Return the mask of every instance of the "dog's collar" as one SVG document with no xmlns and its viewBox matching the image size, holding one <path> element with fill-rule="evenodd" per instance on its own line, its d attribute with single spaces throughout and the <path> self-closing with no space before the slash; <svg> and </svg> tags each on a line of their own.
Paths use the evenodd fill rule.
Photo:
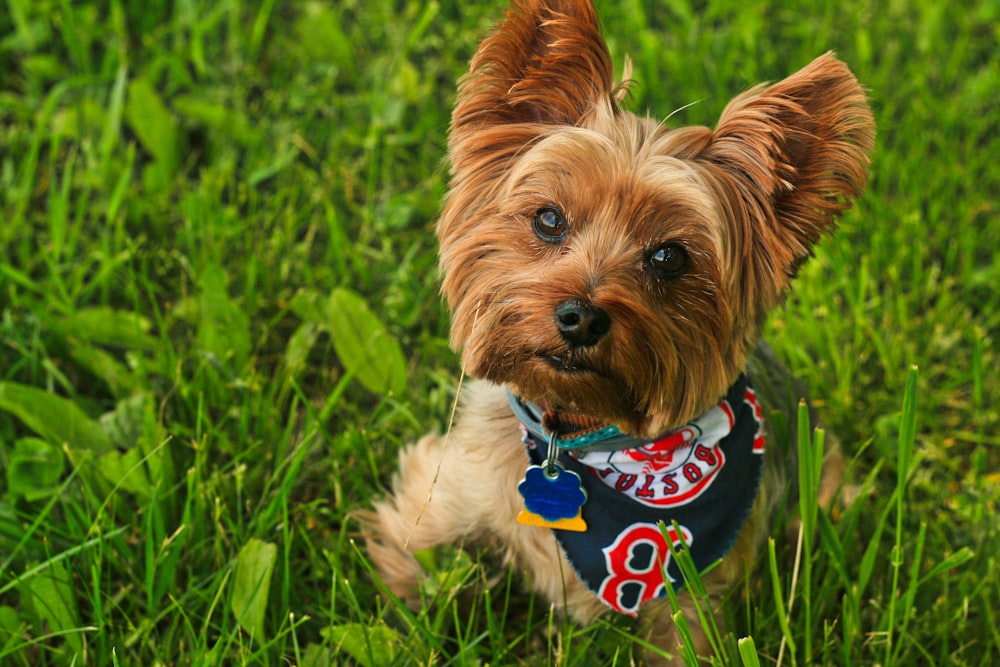
<svg viewBox="0 0 1000 667">
<path fill-rule="evenodd" d="M 673 432 L 668 431 L 655 438 L 642 438 L 622 432 L 617 426 L 604 424 L 588 416 L 575 413 L 561 412 L 555 413 L 546 411 L 535 403 L 521 400 L 507 388 L 507 398 L 513 413 L 529 433 L 541 442 L 549 442 L 555 430 L 555 445 L 562 450 L 573 450 L 591 452 L 615 451 L 639 448 L 652 442 L 662 440 Z"/>
<path fill-rule="evenodd" d="M 632 448 L 643 445 L 644 441 L 622 432 L 617 426 L 600 424 L 586 416 L 561 414 L 557 424 L 553 424 L 553 413 L 548 413 L 535 403 L 521 400 L 508 389 L 507 397 L 513 413 L 530 434 L 544 442 L 548 442 L 552 436 L 552 431 L 556 431 L 556 444 L 559 449 L 577 449 L 586 448 L 596 451 L 608 451 Z"/>
</svg>

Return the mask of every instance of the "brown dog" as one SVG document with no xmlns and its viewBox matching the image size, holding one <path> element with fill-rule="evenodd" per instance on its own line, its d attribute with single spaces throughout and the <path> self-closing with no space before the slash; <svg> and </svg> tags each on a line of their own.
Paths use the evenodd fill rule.
<svg viewBox="0 0 1000 667">
<path fill-rule="evenodd" d="M 669 129 L 655 119 L 637 116 L 621 108 L 626 86 L 614 82 L 610 57 L 589 0 L 519 0 L 478 50 L 460 87 L 450 133 L 451 187 L 438 225 L 444 293 L 454 317 L 450 338 L 473 382 L 464 388 L 458 422 L 447 437 L 427 436 L 403 453 L 393 495 L 362 517 L 369 551 L 385 583 L 398 596 L 413 603 L 420 571 L 412 553 L 440 543 L 488 542 L 519 564 L 537 592 L 584 624 L 608 609 L 639 615 L 653 644 L 674 652 L 679 638 L 661 600 L 666 586 L 682 584 L 666 542 L 685 543 L 701 569 L 726 556 L 705 583 L 722 592 L 747 570 L 785 491 L 786 452 L 764 453 L 763 401 L 782 410 L 798 399 L 781 365 L 757 342 L 768 313 L 781 303 L 799 266 L 865 185 L 875 129 L 864 92 L 846 66 L 827 53 L 780 83 L 754 88 L 731 101 L 714 131 L 704 127 Z M 827 475 L 825 494 L 831 494 L 836 475 Z M 697 651 L 707 651 L 703 636 L 696 634 Z"/>
</svg>

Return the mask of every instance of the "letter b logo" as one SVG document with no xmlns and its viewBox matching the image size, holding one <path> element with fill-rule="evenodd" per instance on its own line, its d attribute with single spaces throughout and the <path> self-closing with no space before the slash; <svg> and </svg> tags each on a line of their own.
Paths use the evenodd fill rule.
<svg viewBox="0 0 1000 667">
<path fill-rule="evenodd" d="M 598 596 L 607 604 L 617 611 L 635 616 L 641 603 L 660 596 L 665 592 L 665 581 L 672 583 L 673 579 L 666 571 L 670 561 L 670 551 L 662 531 L 657 524 L 641 523 L 628 526 L 610 546 L 603 548 L 608 575 L 598 589 Z M 680 535 L 670 525 L 665 532 L 676 549 L 683 542 L 690 545 L 692 541 L 691 533 L 686 527 L 680 526 Z"/>
</svg>

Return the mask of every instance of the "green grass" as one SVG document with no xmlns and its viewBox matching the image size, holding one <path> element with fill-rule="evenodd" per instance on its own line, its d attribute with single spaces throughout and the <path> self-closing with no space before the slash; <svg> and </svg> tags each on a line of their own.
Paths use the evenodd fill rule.
<svg viewBox="0 0 1000 667">
<path fill-rule="evenodd" d="M 448 177 L 442 162 L 454 82 L 501 4 L 367 0 L 286 3 L 6 0 L 0 20 L 0 664 L 9 665 L 629 664 L 630 630 L 620 618 L 578 629 L 523 592 L 515 573 L 489 579 L 477 556 L 446 550 L 429 555 L 428 605 L 419 613 L 404 612 L 381 596 L 348 515 L 383 492 L 400 445 L 446 424 L 458 374 L 437 289 L 432 223 Z M 994 3 L 867 2 L 651 2 L 598 3 L 616 61 L 630 53 L 635 66 L 634 108 L 673 116 L 675 124 L 712 124 L 730 96 L 761 80 L 778 80 L 829 48 L 837 51 L 870 89 L 880 133 L 870 189 L 804 271 L 785 309 L 773 316 L 768 337 L 809 385 L 827 427 L 845 442 L 861 495 L 835 518 L 819 512 L 809 524 L 793 597 L 794 545 L 780 535 L 747 589 L 725 606 L 731 635 L 718 638 L 719 662 L 756 652 L 765 666 L 782 653 L 783 665 L 996 665 L 1000 659 L 1000 434 L 1000 166 L 1000 11 Z"/>
</svg>

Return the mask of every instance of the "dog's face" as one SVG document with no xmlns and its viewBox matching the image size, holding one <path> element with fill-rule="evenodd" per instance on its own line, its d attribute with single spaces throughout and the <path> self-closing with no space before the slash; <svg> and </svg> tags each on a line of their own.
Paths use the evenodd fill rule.
<svg viewBox="0 0 1000 667">
<path fill-rule="evenodd" d="M 623 89 L 613 82 L 609 55 L 589 1 L 532 0 L 519 3 L 480 48 L 461 86 L 450 138 L 453 181 L 438 227 L 445 294 L 453 314 L 452 339 L 469 374 L 507 384 L 516 394 L 549 407 L 584 413 L 635 434 L 652 435 L 680 425 L 717 401 L 740 373 L 769 310 L 780 303 L 792 277 L 819 237 L 832 228 L 835 218 L 864 187 L 874 125 L 862 90 L 845 66 L 828 54 L 773 87 L 755 89 L 731 101 L 714 131 L 701 127 L 673 129 L 622 110 Z"/>
</svg>

